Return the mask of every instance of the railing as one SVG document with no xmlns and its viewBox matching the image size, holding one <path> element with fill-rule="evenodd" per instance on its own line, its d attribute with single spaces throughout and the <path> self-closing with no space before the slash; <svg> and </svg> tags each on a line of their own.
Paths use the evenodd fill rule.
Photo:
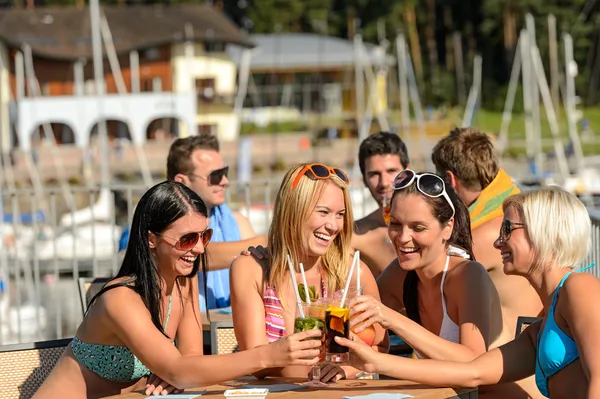
<svg viewBox="0 0 600 399">
<path fill-rule="evenodd" d="M 589 209 L 588 207 L 588 211 L 592 222 L 591 247 L 590 252 L 580 267 L 584 267 L 591 264 L 595 262 L 597 264 L 593 267 L 587 269 L 587 272 L 596 276 L 596 277 L 600 277 L 600 209 Z"/>
<path fill-rule="evenodd" d="M 80 187 L 70 187 L 71 192 L 81 210 L 69 210 L 60 189 L 49 188 L 38 194 L 26 189 L 2 193 L 4 222 L 0 226 L 0 345 L 51 339 L 73 336 L 82 318 L 77 282 L 79 277 L 102 277 L 114 275 L 119 268 L 120 258 L 118 241 L 123 227 L 131 222 L 135 205 L 147 188 L 141 185 L 114 185 L 107 189 Z M 270 180 L 254 181 L 250 184 L 232 183 L 227 193 L 227 201 L 233 209 L 239 210 L 247 216 L 258 234 L 266 234 L 272 215 L 271 209 L 280 181 L 279 177 Z M 377 207 L 368 192 L 358 181 L 351 190 L 354 217 L 357 219 L 373 211 Z M 600 260 L 600 210 L 589 210 L 593 226 L 592 237 L 592 249 L 582 266 Z M 600 264 L 587 271 L 600 277 Z"/>
</svg>

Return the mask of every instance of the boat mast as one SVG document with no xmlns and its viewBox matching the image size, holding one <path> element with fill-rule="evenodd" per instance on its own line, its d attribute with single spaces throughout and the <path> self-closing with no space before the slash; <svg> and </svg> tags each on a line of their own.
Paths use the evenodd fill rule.
<svg viewBox="0 0 600 399">
<path fill-rule="evenodd" d="M 100 117 L 97 127 L 97 132 L 100 144 L 101 184 L 104 187 L 108 187 L 110 180 L 108 160 L 108 136 L 107 132 L 106 121 L 103 117 L 103 110 L 102 97 L 105 93 L 104 86 L 104 81 L 103 64 L 100 25 L 100 9 L 98 0 L 90 0 L 89 6 L 90 8 L 90 16 L 92 43 L 94 77 L 96 89 L 95 94 L 98 101 L 98 113 Z"/>
</svg>

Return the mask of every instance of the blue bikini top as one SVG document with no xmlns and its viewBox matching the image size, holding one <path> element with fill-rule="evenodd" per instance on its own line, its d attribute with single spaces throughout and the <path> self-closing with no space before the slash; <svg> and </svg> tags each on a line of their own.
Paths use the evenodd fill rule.
<svg viewBox="0 0 600 399">
<path fill-rule="evenodd" d="M 546 397 L 550 397 L 548 389 L 548 379 L 552 376 L 560 371 L 579 358 L 577 346 L 573 339 L 566 335 L 556 323 L 554 315 L 556 303 L 559 291 L 571 273 L 570 271 L 562 279 L 554 293 L 549 311 L 543 329 L 538 332 L 538 342 L 537 347 L 535 376 L 536 384 L 540 392 Z"/>
</svg>

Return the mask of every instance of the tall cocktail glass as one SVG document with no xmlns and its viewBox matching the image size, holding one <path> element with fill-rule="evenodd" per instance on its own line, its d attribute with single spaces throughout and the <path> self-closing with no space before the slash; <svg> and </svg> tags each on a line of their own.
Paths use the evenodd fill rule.
<svg viewBox="0 0 600 399">
<path fill-rule="evenodd" d="M 326 340 L 326 359 L 328 363 L 341 364 L 348 363 L 349 359 L 349 348 L 338 344 L 337 343 L 334 338 L 337 336 L 343 337 L 348 339 L 350 330 L 349 327 L 350 312 L 347 306 L 347 300 L 344 307 L 342 307 L 339 299 L 335 298 L 328 301 L 325 310 Z"/>
<path fill-rule="evenodd" d="M 320 338 L 321 344 L 318 364 L 312 367 L 309 382 L 305 385 L 318 386 L 324 386 L 325 384 L 320 382 L 320 372 L 321 366 L 326 362 L 326 353 L 325 340 L 326 336 L 325 313 L 325 304 L 321 301 L 314 301 L 310 304 L 306 303 L 301 303 L 303 318 L 298 309 L 294 325 L 294 333 L 296 333 L 316 329 L 321 330 L 322 333 Z"/>
</svg>

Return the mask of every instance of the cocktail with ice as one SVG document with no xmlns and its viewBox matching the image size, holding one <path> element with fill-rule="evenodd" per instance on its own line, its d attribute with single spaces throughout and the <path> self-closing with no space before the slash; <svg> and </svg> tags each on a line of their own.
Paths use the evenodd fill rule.
<svg viewBox="0 0 600 399">
<path fill-rule="evenodd" d="M 348 307 L 340 307 L 340 303 L 337 301 L 332 301 L 327 307 L 325 311 L 326 339 L 326 347 L 327 351 L 326 356 L 326 360 L 331 363 L 347 363 L 349 359 L 349 348 L 340 345 L 333 339 L 337 336 L 347 338 L 348 340 L 350 331 L 349 326 L 350 313 Z"/>
<path fill-rule="evenodd" d="M 321 303 L 313 303 L 309 304 L 303 303 L 302 306 L 304 317 L 298 314 L 295 320 L 294 327 L 294 333 L 317 329 L 321 331 L 322 333 L 321 337 L 316 339 L 321 339 L 322 343 L 321 350 L 319 357 L 319 362 L 321 363 L 325 361 L 325 335 L 326 331 L 325 320 L 325 306 Z"/>
<path fill-rule="evenodd" d="M 312 384 L 326 385 L 320 383 L 320 369 L 326 360 L 326 351 L 325 340 L 326 336 L 325 313 L 325 305 L 319 301 L 311 301 L 311 303 L 300 303 L 294 324 L 294 333 L 317 329 L 321 331 L 321 336 L 316 338 L 321 340 L 321 344 L 319 356 L 319 363 L 312 368 L 309 382 Z M 301 307 L 302 312 L 299 311 Z"/>
</svg>

